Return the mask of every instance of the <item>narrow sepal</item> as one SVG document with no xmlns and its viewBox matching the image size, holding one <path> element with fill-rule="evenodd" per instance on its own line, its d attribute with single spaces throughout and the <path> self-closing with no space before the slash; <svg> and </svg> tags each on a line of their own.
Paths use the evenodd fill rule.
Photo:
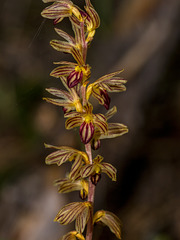
<svg viewBox="0 0 180 240">
<path fill-rule="evenodd" d="M 81 240 L 85 240 L 84 236 L 80 233 L 79 233 L 76 231 L 72 231 L 63 236 L 61 240 L 78 240 L 76 239 Z"/>
<path fill-rule="evenodd" d="M 90 215 L 90 211 L 91 205 L 89 202 L 85 202 L 86 207 L 84 209 L 77 217 L 75 224 L 75 227 L 76 231 L 81 232 L 79 233 L 83 233 L 83 232 L 88 221 Z"/>
<path fill-rule="evenodd" d="M 90 6 L 85 6 L 86 11 L 88 14 L 92 22 L 92 26 L 90 29 L 90 26 L 88 30 L 92 31 L 99 27 L 100 25 L 100 19 L 98 14 L 94 8 L 93 9 L 92 5 Z"/>
<path fill-rule="evenodd" d="M 112 116 L 113 118 L 113 116 L 117 111 L 117 109 L 115 105 L 114 107 L 113 107 L 106 112 L 105 116 L 107 120 L 111 118 Z"/>
<path fill-rule="evenodd" d="M 119 123 L 108 123 L 108 129 L 106 133 L 105 134 L 101 133 L 100 138 L 101 139 L 113 138 L 121 136 L 127 133 L 128 133 L 128 129 L 126 125 Z"/>
<path fill-rule="evenodd" d="M 77 156 L 82 156 L 82 158 L 80 160 L 82 159 L 84 162 L 89 163 L 89 160 L 87 154 L 84 152 L 79 151 L 73 148 L 65 146 L 58 147 L 46 144 L 45 145 L 46 148 L 51 148 L 58 149 L 58 150 L 48 155 L 45 160 L 46 162 L 46 164 L 57 164 L 59 166 L 64 163 L 68 161 L 73 161 L 71 160 L 76 159 Z"/>
<path fill-rule="evenodd" d="M 110 230 L 115 234 L 118 239 L 121 239 L 121 224 L 119 218 L 114 214 L 108 211 L 101 210 L 96 212 L 93 218 L 93 223 L 98 223 L 100 222 L 104 224 L 109 227 Z"/>
<path fill-rule="evenodd" d="M 52 76 L 58 78 L 62 76 L 67 76 L 74 70 L 74 66 L 68 65 L 64 66 L 60 66 L 56 68 L 51 71 L 50 76 Z"/>
<path fill-rule="evenodd" d="M 82 159 L 82 156 L 81 155 L 77 155 L 73 164 L 71 168 L 71 170 L 69 174 L 69 178 L 73 180 L 75 180 L 79 178 L 80 176 L 80 171 L 84 163 Z"/>
<path fill-rule="evenodd" d="M 58 190 L 59 193 L 68 193 L 73 191 L 77 191 L 81 190 L 81 186 L 79 182 L 81 181 L 73 181 L 69 179 L 57 179 L 54 183 L 54 185 L 57 185 L 59 187 Z"/>
<path fill-rule="evenodd" d="M 101 170 L 102 172 L 107 174 L 112 180 L 112 181 L 116 181 L 116 172 L 117 172 L 116 168 L 111 165 L 110 163 L 104 163 L 106 162 L 102 163 L 101 164 Z"/>
<path fill-rule="evenodd" d="M 76 219 L 75 227 L 77 232 L 81 233 L 83 232 L 89 218 L 91 205 L 90 202 L 74 202 L 69 204 L 68 204 L 61 209 L 54 220 L 64 225 L 66 225 L 70 223 Z"/>
<path fill-rule="evenodd" d="M 70 223 L 75 220 L 80 213 L 84 210 L 84 204 L 80 202 L 75 202 L 68 204 L 63 207 L 59 212 L 54 220 L 55 221 L 56 221 L 62 224 L 62 225 L 66 225 Z"/>
<path fill-rule="evenodd" d="M 93 121 L 96 126 L 101 132 L 106 133 L 107 129 L 107 125 L 108 127 L 107 122 L 105 116 L 102 114 L 95 114 L 93 117 Z"/>
<path fill-rule="evenodd" d="M 75 44 L 75 41 L 73 37 L 67 33 L 60 29 L 56 28 L 55 29 L 56 33 L 63 38 L 69 42 L 69 43 L 74 44 Z"/>
<path fill-rule="evenodd" d="M 55 50 L 67 53 L 71 53 L 72 51 L 72 44 L 69 43 L 64 41 L 56 40 L 52 40 L 51 39 L 50 44 Z"/>
<path fill-rule="evenodd" d="M 58 186 L 58 192 L 63 193 L 68 193 L 74 191 L 80 191 L 80 195 L 82 199 L 86 199 L 88 192 L 88 183 L 87 181 L 83 179 L 74 181 L 74 180 L 67 178 L 63 179 L 57 179 L 54 183 L 55 186 Z"/>
<path fill-rule="evenodd" d="M 67 1 L 60 1 L 62 2 L 57 1 L 55 2 L 51 5 L 45 8 L 41 13 L 41 14 L 44 18 L 53 19 L 62 18 L 71 16 L 71 9 L 72 3 L 73 2 L 65 0 Z"/>
</svg>

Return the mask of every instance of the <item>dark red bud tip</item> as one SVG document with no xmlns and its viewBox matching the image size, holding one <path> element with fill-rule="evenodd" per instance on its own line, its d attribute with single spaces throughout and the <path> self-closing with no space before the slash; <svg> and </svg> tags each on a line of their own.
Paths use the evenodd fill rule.
<svg viewBox="0 0 180 240">
<path fill-rule="evenodd" d="M 99 182 L 101 178 L 101 174 L 99 173 L 94 174 L 92 177 L 91 175 L 91 180 L 94 185 L 96 186 L 98 182 Z"/>
<path fill-rule="evenodd" d="M 93 150 L 96 150 L 100 148 L 100 141 L 101 140 L 97 139 L 98 140 L 92 139 L 91 146 Z"/>
<path fill-rule="evenodd" d="M 87 198 L 87 192 L 85 190 L 81 190 L 80 193 L 80 197 L 83 201 L 84 200 Z"/>
</svg>

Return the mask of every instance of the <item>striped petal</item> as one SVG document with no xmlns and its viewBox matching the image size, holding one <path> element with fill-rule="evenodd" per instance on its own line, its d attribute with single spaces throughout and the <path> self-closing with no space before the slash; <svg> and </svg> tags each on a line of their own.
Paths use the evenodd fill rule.
<svg viewBox="0 0 180 240">
<path fill-rule="evenodd" d="M 82 117 L 83 116 L 73 116 L 75 117 L 71 117 L 66 120 L 65 124 L 65 128 L 69 130 L 70 129 L 75 128 L 73 127 L 77 127 L 81 125 L 83 120 Z"/>
<path fill-rule="evenodd" d="M 87 181 L 83 179 L 75 181 L 72 180 L 68 178 L 66 179 L 59 179 L 54 182 L 55 185 L 59 187 L 58 190 L 58 192 L 63 193 L 68 193 L 74 191 L 80 191 L 80 195 L 82 199 L 85 199 L 87 197 L 88 191 L 88 183 Z"/>
<path fill-rule="evenodd" d="M 44 100 L 55 105 L 64 107 L 65 109 L 68 108 L 69 109 L 70 107 L 71 110 L 75 109 L 75 107 L 73 103 L 73 102 L 67 100 L 57 99 L 47 98 L 43 98 L 43 100 Z"/>
<path fill-rule="evenodd" d="M 85 144 L 86 144 L 92 139 L 94 132 L 94 126 L 92 122 L 87 123 L 87 122 L 84 121 L 81 125 L 79 130 L 81 141 Z"/>
<path fill-rule="evenodd" d="M 79 178 L 80 178 L 81 175 L 80 174 L 81 169 L 84 164 L 83 159 L 82 161 L 82 157 L 81 155 L 77 155 L 74 160 L 75 160 L 71 168 L 71 170 L 69 174 L 69 178 L 73 180 L 75 180 Z"/>
<path fill-rule="evenodd" d="M 68 193 L 74 191 L 80 191 L 82 187 L 80 183 L 80 181 L 73 181 L 69 179 L 59 179 L 55 181 L 54 184 L 58 186 L 59 186 L 58 191 L 58 192 L 63 193 Z"/>
<path fill-rule="evenodd" d="M 60 66 L 56 68 L 51 71 L 50 76 L 52 76 L 58 78 L 62 76 L 67 76 L 74 70 L 74 66 L 68 65 L 64 65 L 66 66 Z"/>
<path fill-rule="evenodd" d="M 85 6 L 86 11 L 88 14 L 92 22 L 91 27 L 90 25 L 88 31 L 92 31 L 99 27 L 100 25 L 100 19 L 98 14 L 92 6 Z"/>
<path fill-rule="evenodd" d="M 83 77 L 83 72 L 81 71 L 77 71 L 75 70 L 71 72 L 67 78 L 67 83 L 69 88 L 71 88 L 75 86 L 79 83 L 80 83 Z"/>
<path fill-rule="evenodd" d="M 52 40 L 51 39 L 50 44 L 55 50 L 67 53 L 71 53 L 72 51 L 72 44 L 69 43 L 64 41 L 56 40 Z"/>
<path fill-rule="evenodd" d="M 57 215 L 54 221 L 56 221 L 64 225 L 66 225 L 70 223 L 76 219 L 77 219 L 80 214 L 81 218 L 82 216 L 83 222 L 78 219 L 78 221 L 76 224 L 76 228 L 77 232 L 83 233 L 82 232 L 87 222 L 89 217 L 90 213 L 91 204 L 88 202 L 74 202 L 69 204 L 68 204 L 61 209 Z"/>
<path fill-rule="evenodd" d="M 84 236 L 80 233 L 79 233 L 76 231 L 72 231 L 68 233 L 62 237 L 62 240 L 78 240 L 76 239 L 81 240 L 85 240 Z"/>
<path fill-rule="evenodd" d="M 107 110 L 109 109 L 110 102 L 110 98 L 109 95 L 108 95 L 106 90 L 101 87 L 95 86 L 97 87 L 93 87 L 92 90 L 92 95 L 98 100 L 101 105 L 104 105 Z"/>
<path fill-rule="evenodd" d="M 102 172 L 107 174 L 112 180 L 112 181 L 116 181 L 116 172 L 117 172 L 116 168 L 111 165 L 112 164 L 106 163 L 105 162 L 100 164 L 101 170 Z"/>
<path fill-rule="evenodd" d="M 41 15 L 45 18 L 51 19 L 55 19 L 60 17 L 62 18 L 71 16 L 71 4 L 68 3 L 68 1 L 63 1 L 60 3 L 61 2 L 56 2 L 49 6 L 44 9 L 41 13 Z"/>
<path fill-rule="evenodd" d="M 84 152 L 82 152 L 73 148 L 65 146 L 58 147 L 46 144 L 45 145 L 46 148 L 51 148 L 58 149 L 58 150 L 52 153 L 46 157 L 46 164 L 57 164 L 59 166 L 64 163 L 68 161 L 71 161 L 78 155 L 82 156 L 82 158 L 86 164 L 87 162 L 88 164 L 89 160 L 87 154 Z"/>
<path fill-rule="evenodd" d="M 96 114 L 94 115 L 93 116 L 93 120 L 94 124 L 100 131 L 101 132 L 106 133 L 107 129 L 107 122 L 105 116 L 102 114 Z"/>
<path fill-rule="evenodd" d="M 93 218 L 93 222 L 95 223 L 99 223 L 100 222 L 104 224 L 109 227 L 110 230 L 115 234 L 118 239 L 121 239 L 121 224 L 119 218 L 114 214 L 108 211 L 100 210 L 102 211 L 97 211 L 94 216 Z"/>
<path fill-rule="evenodd" d="M 62 30 L 57 28 L 55 28 L 56 33 L 63 38 L 69 42 L 69 43 L 74 44 L 75 44 L 75 39 L 71 36 Z"/>
<path fill-rule="evenodd" d="M 126 133 L 128 133 L 128 129 L 127 126 L 123 125 L 125 124 L 117 123 L 108 123 L 108 129 L 106 133 L 105 134 L 101 133 L 100 138 L 101 139 L 113 138 L 121 136 L 125 134 Z"/>
<path fill-rule="evenodd" d="M 76 220 L 75 227 L 76 231 L 82 233 L 83 233 L 84 230 L 90 216 L 90 208 L 89 210 L 90 205 L 87 205 L 86 209 L 85 207 L 84 209 L 78 216 Z"/>
<path fill-rule="evenodd" d="M 117 109 L 115 105 L 114 108 L 113 106 L 110 110 L 109 108 L 109 111 L 106 112 L 105 116 L 107 120 L 113 116 L 117 111 Z"/>
<path fill-rule="evenodd" d="M 62 225 L 66 225 L 70 223 L 75 220 L 80 213 L 84 210 L 84 204 L 81 202 L 75 202 L 68 204 L 63 207 L 59 212 L 54 220 L 55 221 L 56 221 L 62 224 Z"/>
<path fill-rule="evenodd" d="M 84 166 L 81 171 L 81 176 L 82 178 L 86 178 L 93 174 L 94 172 L 95 167 L 94 164 L 88 164 Z"/>
</svg>

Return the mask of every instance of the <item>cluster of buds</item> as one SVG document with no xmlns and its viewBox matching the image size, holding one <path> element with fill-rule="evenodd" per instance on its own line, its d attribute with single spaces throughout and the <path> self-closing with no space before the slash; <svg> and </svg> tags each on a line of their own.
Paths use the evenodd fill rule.
<svg viewBox="0 0 180 240">
<path fill-rule="evenodd" d="M 44 3 L 54 2 L 44 9 L 41 14 L 44 18 L 52 19 L 55 25 L 62 21 L 65 17 L 69 18 L 74 33 L 73 37 L 61 29 L 55 28 L 56 33 L 65 40 L 53 40 L 49 43 L 55 50 L 71 54 L 75 62 L 62 61 L 53 63 L 60 65 L 50 72 L 50 75 L 61 80 L 64 86 L 64 90 L 53 88 L 45 89 L 51 94 L 58 98 L 44 98 L 46 101 L 56 105 L 62 107 L 66 120 L 65 125 L 66 129 L 79 128 L 79 133 L 81 141 L 84 145 L 84 151 L 65 146 L 54 146 L 45 144 L 46 147 L 55 149 L 55 151 L 46 157 L 46 164 L 56 164 L 59 166 L 68 161 L 73 164 L 66 178 L 56 180 L 54 184 L 58 186 L 59 193 L 66 193 L 74 191 L 79 191 L 80 198 L 83 199 L 79 202 L 73 202 L 63 207 L 56 216 L 55 221 L 65 225 L 75 221 L 75 230 L 68 233 L 61 238 L 64 240 L 91 240 L 93 232 L 93 225 L 97 223 L 102 223 L 108 226 L 119 240 L 121 237 L 120 220 L 111 212 L 102 210 L 98 211 L 94 214 L 93 208 L 95 187 L 101 178 L 101 174 L 104 173 L 114 181 L 116 181 L 116 169 L 109 163 L 103 162 L 103 157 L 99 155 L 92 157 L 92 149 L 97 150 L 100 146 L 101 139 L 118 137 L 128 132 L 127 128 L 124 124 L 116 123 L 109 123 L 108 121 L 117 111 L 115 106 L 110 109 L 110 98 L 107 92 L 121 92 L 126 90 L 125 84 L 126 80 L 118 76 L 122 71 L 111 73 L 101 77 L 92 83 L 90 83 L 89 79 L 91 75 L 91 67 L 86 63 L 87 51 L 88 47 L 93 39 L 96 30 L 100 24 L 100 19 L 90 0 L 85 0 L 85 5 L 83 10 L 69 0 L 43 0 Z M 91 103 L 91 97 L 93 97 L 108 110 L 104 116 L 102 113 L 93 113 L 93 107 Z M 86 228 L 86 236 L 83 235 Z"/>
</svg>

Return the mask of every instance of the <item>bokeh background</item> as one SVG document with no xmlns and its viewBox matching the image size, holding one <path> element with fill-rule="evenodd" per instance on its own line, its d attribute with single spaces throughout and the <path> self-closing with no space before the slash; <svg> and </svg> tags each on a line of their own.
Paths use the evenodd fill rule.
<svg viewBox="0 0 180 240">
<path fill-rule="evenodd" d="M 104 175 L 96 189 L 96 196 L 95 209 L 107 209 L 117 214 L 122 222 L 122 236 L 124 240 L 180 240 L 180 90 L 180 0 L 92 0 L 101 18 L 101 25 L 89 50 L 88 62 L 92 67 L 92 81 L 109 72 L 124 68 L 123 77 L 128 80 L 126 92 L 112 95 L 111 106 L 117 105 L 118 113 L 112 120 L 126 124 L 129 128 L 129 133 L 120 138 L 109 140 L 104 140 L 98 153 L 105 156 L 105 161 L 111 162 L 118 170 L 117 183 L 112 182 Z M 48 76 L 53 67 L 53 61 L 72 60 L 70 56 L 54 51 L 49 45 L 49 41 L 54 38 L 58 38 L 53 29 L 52 21 L 42 19 L 40 13 L 46 5 L 39 0 L 2 0 L 0 11 L 0 139 L 0 240 L 52 240 L 58 239 L 70 229 L 74 229 L 72 225 L 65 227 L 53 222 L 54 217 L 60 208 L 65 204 L 78 199 L 77 193 L 60 195 L 53 185 L 53 181 L 58 178 L 63 177 L 69 166 L 68 164 L 59 168 L 55 166 L 46 166 L 43 159 L 50 152 L 44 149 L 44 142 L 56 145 L 66 145 L 78 148 L 82 147 L 76 131 L 66 131 L 64 127 L 64 121 L 61 109 L 57 107 L 42 101 L 42 97 L 49 95 L 43 90 L 47 87 L 61 87 L 60 81 Z M 116 239 L 107 227 L 97 226 L 94 235 L 94 239 Z M 59 24 L 61 28 L 70 32 L 70 25 L 66 20 Z M 103 108 L 96 103 L 97 111 L 105 112 Z"/>
</svg>

